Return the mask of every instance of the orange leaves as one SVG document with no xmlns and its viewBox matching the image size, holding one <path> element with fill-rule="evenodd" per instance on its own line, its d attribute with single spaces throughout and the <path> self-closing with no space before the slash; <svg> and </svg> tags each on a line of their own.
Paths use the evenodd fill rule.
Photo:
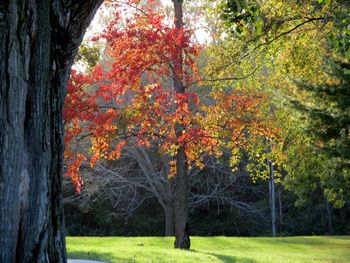
<svg viewBox="0 0 350 263">
<path fill-rule="evenodd" d="M 123 149 L 126 144 L 126 141 L 125 140 L 121 140 L 114 149 L 114 150 L 109 153 L 107 157 L 108 160 L 114 160 L 120 158 L 122 149 Z"/>
<path fill-rule="evenodd" d="M 92 80 L 89 76 L 82 74 L 78 74 L 72 69 L 71 78 L 67 86 L 67 94 L 65 102 L 64 115 L 66 122 L 72 122 L 74 119 L 89 118 L 87 113 L 96 106 L 92 93 L 87 92 L 86 87 L 88 87 L 92 84 Z"/>
<path fill-rule="evenodd" d="M 81 192 L 80 191 L 83 186 L 83 182 L 81 178 L 78 173 L 79 169 L 80 165 L 81 167 L 82 162 L 86 160 L 86 158 L 85 156 L 81 154 L 77 154 L 71 163 L 70 164 L 68 160 L 68 169 L 66 175 L 70 177 L 72 180 L 76 188 L 77 192 Z"/>
<path fill-rule="evenodd" d="M 252 139 L 256 136 L 262 136 L 272 138 L 277 135 L 277 130 L 270 125 L 269 120 L 269 114 L 263 110 L 269 107 L 263 106 L 267 101 L 264 94 L 250 90 L 241 89 L 237 91 L 214 93 L 212 95 L 215 100 L 215 105 L 205 105 L 201 108 L 206 117 L 199 116 L 199 118 L 211 128 L 209 129 L 212 135 L 222 140 L 223 138 L 230 139 L 227 144 L 230 148 L 239 147 L 245 144 L 248 139 Z"/>
</svg>

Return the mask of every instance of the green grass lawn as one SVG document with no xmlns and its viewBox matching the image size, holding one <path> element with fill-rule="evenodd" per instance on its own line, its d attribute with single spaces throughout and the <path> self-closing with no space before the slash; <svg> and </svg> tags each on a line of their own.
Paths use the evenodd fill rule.
<svg viewBox="0 0 350 263">
<path fill-rule="evenodd" d="M 191 251 L 185 251 L 177 249 L 173 249 L 173 238 L 153 237 L 134 237 L 130 238 L 122 237 L 67 237 L 67 243 L 68 257 L 72 259 L 86 259 L 103 260 L 109 262 L 153 262 L 157 263 L 168 262 L 192 263 L 198 262 L 202 263 L 209 262 L 242 262 L 246 263 L 265 262 L 287 263 L 312 262 L 350 262 L 350 237 L 341 236 L 337 237 L 296 237 L 274 238 L 261 237 L 255 238 L 227 237 L 191 237 Z"/>
</svg>

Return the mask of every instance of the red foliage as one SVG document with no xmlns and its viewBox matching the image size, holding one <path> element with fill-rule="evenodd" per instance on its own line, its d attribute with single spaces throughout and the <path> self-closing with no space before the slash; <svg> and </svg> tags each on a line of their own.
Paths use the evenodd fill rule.
<svg viewBox="0 0 350 263">
<path fill-rule="evenodd" d="M 234 93 L 213 93 L 212 97 L 214 102 L 205 106 L 194 92 L 176 93 L 172 84 L 163 85 L 163 83 L 172 83 L 171 79 L 175 76 L 179 76 L 185 85 L 198 79 L 195 62 L 200 50 L 199 46 L 191 43 L 191 30 L 179 30 L 167 24 L 163 16 L 152 9 L 152 4 L 140 6 L 130 9 L 130 5 L 136 5 L 139 1 L 129 0 L 127 17 L 120 15 L 121 6 L 116 6 L 116 15 L 103 34 L 95 39 L 104 39 L 107 43 L 106 51 L 110 61 L 95 67 L 90 74 L 78 74 L 73 71 L 69 83 L 65 109 L 66 131 L 66 154 L 69 174 L 79 190 L 83 184 L 78 175 L 79 167 L 89 156 L 91 166 L 101 158 L 108 160 L 119 158 L 128 137 L 136 137 L 139 146 L 149 146 L 152 141 L 157 142 L 161 153 L 174 157 L 180 145 L 185 147 L 188 163 L 202 166 L 203 153 L 220 155 L 222 147 L 238 147 L 247 140 L 246 132 L 253 134 L 268 134 L 270 130 L 262 120 L 262 112 L 258 107 L 263 98 L 260 94 Z M 90 150 L 83 153 L 76 153 L 77 146 L 84 138 L 88 139 L 87 147 Z M 179 125 L 184 128 L 181 136 L 176 136 L 175 129 Z M 180 63 L 173 63 L 180 59 L 184 68 L 174 68 Z M 175 161 L 171 161 L 172 173 L 174 173 Z"/>
</svg>

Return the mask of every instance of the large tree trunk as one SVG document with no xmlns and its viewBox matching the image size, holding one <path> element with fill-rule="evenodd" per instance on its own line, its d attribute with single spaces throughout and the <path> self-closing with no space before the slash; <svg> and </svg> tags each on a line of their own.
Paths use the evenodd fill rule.
<svg viewBox="0 0 350 263">
<path fill-rule="evenodd" d="M 62 115 L 66 84 L 68 79 L 73 58 L 82 39 L 84 32 L 97 8 L 101 4 L 101 0 L 76 1 L 42 0 L 4 1 L 0 2 L 0 143 L 0 262 L 8 263 L 21 262 L 66 262 L 63 213 L 61 191 L 61 181 L 63 157 L 63 137 L 64 131 Z"/>
<path fill-rule="evenodd" d="M 188 175 L 187 158 L 184 146 L 180 146 L 177 153 L 176 158 L 176 179 L 175 202 L 175 239 L 174 248 L 190 249 L 190 242 L 188 226 Z M 181 53 L 179 57 L 173 64 L 174 72 L 174 88 L 177 93 L 184 93 L 185 90 L 182 79 L 183 67 L 183 58 Z M 173 0 L 174 5 L 175 19 L 175 25 L 178 30 L 182 30 L 183 26 L 183 21 L 182 0 Z M 179 137 L 182 135 L 182 131 L 186 128 L 179 123 L 176 128 L 176 136 Z"/>
</svg>

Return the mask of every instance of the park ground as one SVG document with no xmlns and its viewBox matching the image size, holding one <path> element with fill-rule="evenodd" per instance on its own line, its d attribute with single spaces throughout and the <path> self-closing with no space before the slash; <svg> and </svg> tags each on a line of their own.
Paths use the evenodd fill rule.
<svg viewBox="0 0 350 263">
<path fill-rule="evenodd" d="M 191 237 L 191 250 L 187 251 L 177 249 L 173 249 L 173 238 L 157 237 L 67 237 L 67 243 L 68 257 L 74 259 L 85 259 L 100 260 L 108 262 L 139 263 L 153 262 L 156 263 L 194 263 L 198 262 L 203 263 L 207 262 L 254 263 L 304 263 L 313 262 L 331 263 L 350 262 L 350 236 L 311 236 L 309 237 L 280 237 L 276 238 L 264 237 L 245 238 L 241 237 Z"/>
</svg>

